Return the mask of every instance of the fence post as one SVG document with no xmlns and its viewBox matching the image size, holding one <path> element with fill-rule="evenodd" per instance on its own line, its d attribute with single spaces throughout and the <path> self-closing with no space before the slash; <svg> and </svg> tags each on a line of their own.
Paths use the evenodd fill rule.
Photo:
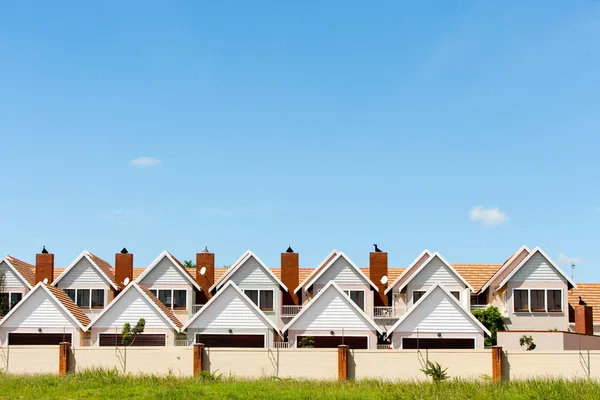
<svg viewBox="0 0 600 400">
<path fill-rule="evenodd" d="M 492 379 L 494 382 L 498 382 L 502 380 L 502 346 L 492 346 Z"/>
<path fill-rule="evenodd" d="M 349 345 L 338 345 L 338 381 L 347 381 L 347 358 Z"/>
<path fill-rule="evenodd" d="M 70 343 L 66 342 L 63 342 L 59 343 L 59 372 L 58 370 L 59 375 L 64 375 L 68 372 L 69 362 L 68 364 L 70 349 Z"/>
<path fill-rule="evenodd" d="M 203 368 L 203 364 L 204 352 L 205 345 L 202 343 L 198 343 L 193 345 L 193 375 L 196 376 L 200 375 Z"/>
</svg>

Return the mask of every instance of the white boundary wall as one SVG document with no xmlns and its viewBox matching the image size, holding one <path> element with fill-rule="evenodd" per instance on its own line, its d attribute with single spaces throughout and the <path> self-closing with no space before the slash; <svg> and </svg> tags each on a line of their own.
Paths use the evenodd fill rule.
<svg viewBox="0 0 600 400">
<path fill-rule="evenodd" d="M 517 351 L 504 351 L 503 358 L 503 379 L 517 380 L 526 379 L 540 379 L 551 378 L 574 379 L 584 379 L 588 378 L 596 379 L 600 379 L 600 350 L 589 351 L 585 350 L 579 351 Z"/>
</svg>

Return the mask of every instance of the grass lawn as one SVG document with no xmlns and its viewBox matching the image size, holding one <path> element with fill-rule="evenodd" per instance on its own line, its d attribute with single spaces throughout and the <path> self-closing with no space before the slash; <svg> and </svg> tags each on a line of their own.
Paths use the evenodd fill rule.
<svg viewBox="0 0 600 400">
<path fill-rule="evenodd" d="M 570 382 L 557 380 L 553 381 L 506 382 L 502 383 L 447 381 L 439 384 L 425 383 L 391 383 L 375 381 L 366 381 L 342 383 L 281 380 L 272 378 L 254 381 L 202 378 L 148 377 L 129 377 L 110 372 L 95 371 L 62 377 L 54 376 L 28 376 L 0 375 L 0 399 L 167 399 L 171 400 L 196 398 L 201 399 L 402 399 L 545 399 L 600 399 L 600 383 L 588 381 Z"/>
</svg>

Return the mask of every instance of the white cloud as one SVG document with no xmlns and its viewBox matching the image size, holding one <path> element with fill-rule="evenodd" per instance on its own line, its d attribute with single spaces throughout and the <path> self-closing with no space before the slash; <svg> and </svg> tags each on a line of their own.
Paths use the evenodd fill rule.
<svg viewBox="0 0 600 400">
<path fill-rule="evenodd" d="M 557 260 L 558 264 L 563 267 L 568 267 L 572 265 L 573 264 L 577 265 L 581 263 L 582 259 L 579 257 L 570 257 L 561 252 L 558 257 Z"/>
<path fill-rule="evenodd" d="M 137 167 L 147 167 L 160 165 L 162 162 L 161 160 L 150 157 L 140 157 L 130 161 L 130 164 L 133 165 Z"/>
<path fill-rule="evenodd" d="M 492 225 L 499 225 L 504 223 L 508 221 L 509 217 L 505 213 L 501 211 L 497 208 L 486 208 L 482 206 L 477 206 L 470 210 L 469 217 L 470 221 L 479 222 L 485 225 L 491 226 Z"/>
</svg>

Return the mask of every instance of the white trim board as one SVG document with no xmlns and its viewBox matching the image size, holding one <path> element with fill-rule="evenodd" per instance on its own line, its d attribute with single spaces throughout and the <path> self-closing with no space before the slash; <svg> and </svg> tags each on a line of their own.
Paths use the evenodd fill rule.
<svg viewBox="0 0 600 400">
<path fill-rule="evenodd" d="M 479 291 L 477 294 L 479 294 L 483 293 L 500 274 L 505 271 L 508 267 L 514 260 L 517 257 L 525 250 L 529 253 L 532 251 L 525 245 L 523 245 L 517 252 L 513 253 L 513 254 L 502 266 L 486 283 Z"/>
<path fill-rule="evenodd" d="M 295 288 L 294 293 L 296 293 L 303 287 L 304 287 L 307 282 L 325 266 L 331 258 L 339 252 L 335 249 L 330 252 L 312 272 L 301 282 L 297 288 Z"/>
<path fill-rule="evenodd" d="M 66 276 L 83 258 L 86 258 L 91 264 L 101 275 L 115 290 L 119 289 L 117 286 L 103 271 L 94 261 L 90 255 L 90 251 L 84 250 L 52 283 L 52 286 L 57 286 L 58 282 Z"/>
<path fill-rule="evenodd" d="M 428 255 L 429 257 L 422 263 L 425 263 L 430 257 L 431 259 L 431 252 L 427 249 L 425 249 L 425 250 L 421 252 L 405 270 L 393 281 L 391 285 L 388 285 L 388 288 L 383 293 L 387 295 L 397 284 L 399 282 L 405 277 L 409 274 L 412 273 L 411 271 L 418 262 L 419 261 L 420 261 L 423 256 Z"/>
<path fill-rule="evenodd" d="M 304 285 L 299 287 L 304 287 L 308 288 L 312 286 L 326 270 L 330 268 L 338 259 L 342 258 L 352 266 L 368 284 L 378 292 L 378 287 L 353 263 L 350 258 L 346 256 L 343 252 L 339 252 L 336 256 L 331 259 L 310 281 Z"/>
<path fill-rule="evenodd" d="M 167 257 L 170 262 L 175 266 L 175 268 L 179 269 L 182 275 L 197 289 L 202 292 L 203 291 L 201 287 L 179 263 L 174 260 L 172 255 L 168 251 L 164 250 L 159 255 L 144 271 L 144 272 L 137 277 L 135 281 L 141 284 L 142 280 L 149 274 L 151 270 L 155 268 L 160 262 L 163 258 Z"/>
<path fill-rule="evenodd" d="M 412 274 L 408 278 L 400 287 L 398 291 L 402 291 L 408 284 L 411 281 L 433 260 L 437 257 L 442 261 L 442 263 L 448 267 L 452 273 L 454 273 L 466 286 L 468 288 L 472 291 L 474 291 L 473 287 L 468 282 L 437 252 L 435 252 Z"/>
</svg>

